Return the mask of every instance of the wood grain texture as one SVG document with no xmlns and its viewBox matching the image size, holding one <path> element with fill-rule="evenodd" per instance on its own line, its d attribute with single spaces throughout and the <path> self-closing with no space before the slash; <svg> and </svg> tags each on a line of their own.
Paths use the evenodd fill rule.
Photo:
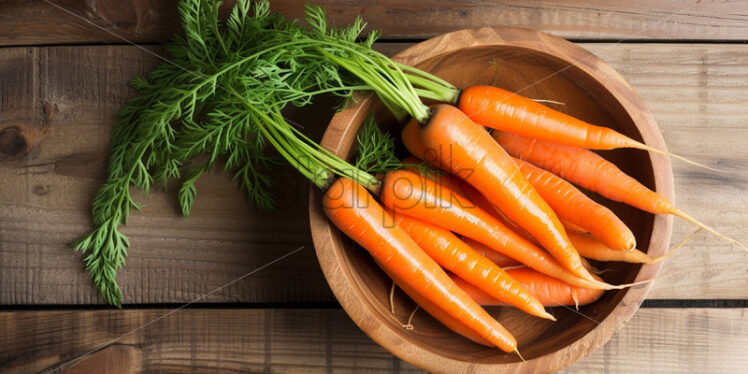
<svg viewBox="0 0 748 374">
<path fill-rule="evenodd" d="M 131 94 L 126 81 L 156 65 L 156 59 L 130 46 L 90 46 L 80 47 L 5 48 L 0 50 L 0 150 L 8 150 L 2 141 L 5 128 L 18 128 L 24 145 L 0 158 L 0 304 L 88 304 L 101 302 L 82 268 L 80 258 L 65 245 L 90 229 L 89 203 L 104 176 L 106 151 L 114 115 Z M 219 173 L 200 181 L 195 213 L 186 221 L 179 216 L 173 192 L 156 191 L 144 200 L 148 208 L 136 214 L 126 231 L 134 239 L 128 261 L 119 278 L 127 303 L 184 302 L 209 291 L 296 247 L 310 242 L 306 205 L 307 184 L 288 169 L 281 171 L 285 187 L 300 193 L 282 192 L 289 210 L 277 214 L 259 215 L 250 208 L 234 183 Z M 748 77 L 748 47 L 742 45 L 584 44 L 587 48 L 622 73 L 653 112 L 670 150 L 717 167 L 748 170 L 747 125 L 748 109 L 743 98 L 748 97 L 748 87 L 742 84 Z M 662 274 L 650 293 L 649 298 L 748 298 L 748 267 L 745 254 L 734 247 L 703 233 L 665 263 Z M 686 211 L 743 242 L 748 242 L 748 194 L 745 174 L 717 174 L 674 161 L 676 202 Z M 277 302 L 332 301 L 332 295 L 322 276 L 310 246 L 286 260 L 211 297 L 209 301 Z M 331 116 L 325 104 L 313 106 L 318 115 L 297 116 L 308 131 L 319 135 Z M 675 220 L 673 243 L 691 233 L 691 225 Z M 391 54 L 408 44 L 381 44 L 377 47 Z"/>
<path fill-rule="evenodd" d="M 177 0 L 164 1 L 152 0 L 121 1 L 111 0 L 98 1 L 38 0 L 26 0 L 22 1 L 2 0 L 0 4 L 0 32 L 3 36 L 1 45 L 29 45 L 79 43 L 122 42 L 122 38 L 135 42 L 151 42 L 168 40 L 174 33 L 180 30 L 180 22 L 177 11 Z"/>
<path fill-rule="evenodd" d="M 90 208 L 94 194 L 104 179 L 110 132 L 115 122 L 114 115 L 132 93 L 127 83 L 130 79 L 147 71 L 156 64 L 156 58 L 132 47 L 58 47 L 54 48 L 13 48 L 0 50 L 0 96 L 2 100 L 0 134 L 15 128 L 26 145 L 18 149 L 0 145 L 0 211 L 0 304 L 94 304 L 102 302 L 82 266 L 80 254 L 74 254 L 68 244 L 91 229 Z M 182 302 L 192 300 L 302 246 L 306 248 L 260 274 L 223 290 L 204 301 L 295 302 L 330 300 L 331 296 L 317 267 L 308 232 L 307 205 L 307 183 L 290 168 L 282 167 L 277 169 L 279 211 L 261 212 L 253 210 L 229 174 L 216 172 L 198 182 L 198 195 L 191 218 L 185 219 L 178 212 L 175 189 L 158 188 L 149 196 L 138 199 L 147 206 L 141 213 L 133 212 L 129 226 L 123 231 L 133 239 L 126 267 L 118 276 L 126 303 Z M 324 126 L 329 106 L 321 105 L 310 116 L 322 120 L 309 127 L 311 136 Z"/>
<path fill-rule="evenodd" d="M 732 48 L 725 46 L 656 44 L 642 45 L 640 54 L 633 49 L 618 49 L 608 45 L 593 45 L 590 49 L 626 77 L 650 108 L 658 122 L 670 151 L 715 167 L 735 171 L 731 173 L 716 173 L 676 161 L 672 162 L 675 179 L 676 205 L 727 235 L 747 244 L 748 202 L 748 126 L 743 119 L 748 117 L 744 96 L 748 93 L 748 86 L 740 84 L 748 77 L 748 70 L 742 69 L 748 62 L 748 48 Z M 658 282 L 648 298 L 698 298 L 708 294 L 710 298 L 730 298 L 745 299 L 748 294 L 744 291 L 748 286 L 748 255 L 737 247 L 706 233 L 701 233 L 685 248 L 666 261 L 662 273 L 663 278 Z M 696 228 L 685 221 L 676 219 L 672 243 L 678 243 Z"/>
<path fill-rule="evenodd" d="M 748 4 L 740 0 L 718 1 L 670 1 L 666 0 L 600 1 L 591 4 L 584 0 L 567 0 L 552 2 L 508 0 L 498 1 L 446 0 L 410 1 L 378 0 L 364 3 L 345 0 L 320 0 L 315 3 L 325 6 L 329 13 L 331 23 L 341 25 L 352 21 L 360 13 L 373 29 L 381 30 L 385 38 L 425 38 L 460 29 L 488 26 L 527 27 L 568 38 L 603 39 L 691 39 L 748 40 Z M 48 0 L 54 4 L 82 17 L 84 21 L 42 0 L 1 0 L 0 8 L 0 45 L 23 45 L 114 42 L 121 43 L 123 38 L 135 42 L 159 42 L 169 39 L 172 34 L 180 30 L 175 0 L 162 1 L 146 0 L 124 1 L 108 0 L 88 1 Z M 302 17 L 304 0 L 273 0 L 271 4 L 272 8 L 294 18 Z M 228 0 L 222 9 L 227 10 L 233 2 Z"/>
<path fill-rule="evenodd" d="M 187 309 L 176 312 L 118 340 L 114 340 L 163 315 L 170 310 L 136 310 L 118 311 L 54 311 L 0 312 L 0 343 L 4 348 L 0 353 L 0 371 L 4 373 L 77 373 L 95 374 L 102 373 L 247 373 L 425 373 L 395 358 L 364 335 L 341 310 L 317 310 Z M 748 309 L 641 309 L 607 345 L 568 369 L 563 373 L 738 373 L 748 365 L 748 357 L 734 353 L 748 351 Z M 431 317 L 417 312 L 415 326 Z M 405 318 L 408 310 L 397 316 Z"/>
</svg>

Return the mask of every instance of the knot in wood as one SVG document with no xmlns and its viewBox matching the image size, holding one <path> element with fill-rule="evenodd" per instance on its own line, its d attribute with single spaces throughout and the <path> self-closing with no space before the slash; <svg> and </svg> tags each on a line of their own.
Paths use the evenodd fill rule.
<svg viewBox="0 0 748 374">
<path fill-rule="evenodd" d="M 8 127 L 0 131 L 0 155 L 12 157 L 22 154 L 27 149 L 27 142 L 25 138 L 17 127 Z"/>
</svg>

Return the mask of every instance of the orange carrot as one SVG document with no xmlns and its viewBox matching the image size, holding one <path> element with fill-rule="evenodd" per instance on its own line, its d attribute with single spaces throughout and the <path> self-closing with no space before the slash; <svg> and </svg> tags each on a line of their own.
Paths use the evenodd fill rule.
<svg viewBox="0 0 748 374">
<path fill-rule="evenodd" d="M 409 152 L 418 159 L 425 161 L 427 164 L 437 166 L 439 165 L 433 164 L 438 161 L 438 158 L 434 152 L 432 157 L 426 157 L 428 151 L 423 143 L 421 139 L 419 124 L 415 118 L 411 118 L 406 124 L 401 131 L 401 139 L 404 145 Z"/>
<path fill-rule="evenodd" d="M 608 247 L 600 241 L 588 234 L 576 232 L 568 232 L 569 237 L 581 255 L 586 258 L 601 261 L 618 261 L 632 263 L 638 263 L 651 264 L 657 262 L 645 253 L 637 249 L 626 251 L 615 250 Z"/>
<path fill-rule="evenodd" d="M 469 186 L 463 181 L 448 173 L 441 172 L 427 175 L 428 178 L 434 179 L 436 183 L 442 185 L 454 193 L 463 197 L 466 197 L 462 187 Z M 419 164 L 423 161 L 413 156 L 409 156 L 401 160 L 402 163 L 411 164 Z M 403 169 L 409 171 L 419 174 L 421 174 L 421 171 L 414 167 L 407 167 Z"/>
<path fill-rule="evenodd" d="M 589 232 L 585 229 L 569 221 L 562 218 L 560 218 L 562 224 L 567 232 L 572 231 L 583 233 Z"/>
<path fill-rule="evenodd" d="M 494 205 L 481 193 L 476 189 L 469 185 L 463 187 L 463 190 L 469 199 L 478 207 L 482 209 L 491 215 L 503 225 L 510 229 L 526 240 L 536 245 L 540 245 L 540 243 L 527 231 L 506 217 L 504 213 L 499 208 Z"/>
<path fill-rule="evenodd" d="M 387 172 L 384 178 L 380 196 L 383 205 L 399 214 L 403 214 L 413 217 L 478 241 L 541 272 L 573 284 L 585 287 L 606 288 L 614 287 L 601 282 L 585 280 L 577 277 L 559 265 L 555 259 L 539 248 L 503 225 L 488 213 L 478 207 L 463 208 L 473 204 L 460 196 L 455 196 L 456 204 L 443 199 L 440 196 L 450 196 L 452 193 L 428 178 L 403 170 Z"/>
<path fill-rule="evenodd" d="M 487 200 L 484 195 L 469 184 L 456 178 L 450 174 L 442 174 L 451 177 L 443 184 L 444 180 L 436 181 L 445 187 L 453 191 L 459 191 L 460 196 L 464 197 L 476 206 L 493 216 L 503 225 L 510 229 L 526 240 L 536 245 L 541 245 L 531 234 L 510 220 L 502 213 L 500 209 Z M 567 221 L 560 220 L 566 229 L 567 224 L 575 230 L 579 228 Z M 417 158 L 410 156 L 406 159 L 412 161 L 418 160 Z M 583 229 L 578 229 L 583 232 L 587 232 Z M 501 253 L 493 252 L 498 254 L 503 256 Z M 420 143 L 420 138 L 416 140 Z"/>
<path fill-rule="evenodd" d="M 604 292 L 603 290 L 584 288 L 572 286 L 557 279 L 548 276 L 526 267 L 507 269 L 507 273 L 515 279 L 526 286 L 538 299 L 545 306 L 549 307 L 563 305 L 585 305 L 596 301 L 601 297 Z M 455 274 L 449 274 L 457 285 L 465 291 L 480 305 L 507 305 L 506 303 L 484 292 Z"/>
<path fill-rule="evenodd" d="M 432 161 L 427 163 L 433 166 L 439 167 L 439 163 L 435 160 L 436 152 L 428 153 L 421 139 L 418 124 L 415 120 L 410 120 L 403 129 L 401 135 L 402 142 L 409 151 L 417 157 L 407 157 L 408 163 L 419 163 L 423 160 L 428 158 Z M 491 213 L 500 220 L 504 224 L 530 241 L 535 241 L 527 231 L 521 228 L 506 218 L 502 212 L 487 200 L 483 195 L 468 184 L 462 183 L 457 185 L 462 192 L 468 193 L 468 198 L 485 210 Z M 587 232 L 587 230 L 559 215 L 559 219 L 566 230 L 583 232 Z M 456 191 L 459 189 L 454 187 L 452 182 L 444 184 Z M 539 189 L 538 191 L 545 200 L 545 198 Z M 521 171 L 525 171 L 519 165 Z M 529 178 L 527 180 L 534 184 Z M 519 159 L 514 159 L 515 163 Z"/>
<path fill-rule="evenodd" d="M 554 212 L 523 176 L 514 162 L 501 147 L 496 144 L 487 132 L 455 107 L 447 105 L 436 105 L 429 121 L 421 128 L 421 139 L 426 147 L 437 151 L 441 165 L 476 188 L 492 203 L 501 209 L 506 216 L 532 234 L 552 255 L 565 268 L 582 279 L 595 280 L 582 264 L 581 258 L 569 240 L 562 225 Z"/>
<path fill-rule="evenodd" d="M 406 231 L 415 242 L 433 259 L 444 268 L 458 275 L 488 294 L 522 310 L 529 314 L 542 318 L 556 320 L 546 312 L 538 300 L 522 286 L 506 275 L 505 271 L 489 260 L 479 254 L 449 231 L 401 214 L 394 215 L 391 211 L 385 210 L 395 217 L 396 224 Z"/>
<path fill-rule="evenodd" d="M 618 261 L 634 263 L 653 263 L 654 260 L 642 252 L 636 249 L 623 251 L 611 249 L 588 234 L 586 230 L 580 228 L 576 229 L 574 224 L 567 222 L 563 222 L 567 230 L 567 235 L 581 256 L 591 259 L 603 261 Z M 479 192 L 469 186 L 463 188 L 468 197 L 479 207 L 489 212 L 500 222 L 525 239 L 536 244 L 537 244 L 533 237 L 526 231 L 507 219 L 502 212 L 489 203 Z M 480 247 L 486 247 L 480 243 L 471 240 L 465 242 L 478 252 Z M 513 264 L 505 265 L 503 264 L 499 266 L 510 266 Z"/>
<path fill-rule="evenodd" d="M 730 241 L 748 250 L 744 244 L 723 235 L 675 207 L 669 200 L 646 187 L 622 171 L 611 162 L 588 150 L 580 148 L 523 137 L 505 132 L 495 131 L 492 135 L 502 147 L 513 156 L 522 159 L 551 172 L 567 180 L 615 201 L 622 202 L 654 214 L 671 214 L 682 218 L 720 237 Z"/>
<path fill-rule="evenodd" d="M 628 227 L 608 208 L 594 201 L 580 191 L 570 183 L 555 175 L 521 160 L 514 158 L 516 163 L 522 173 L 559 217 L 583 228 L 611 248 L 618 250 L 633 250 L 636 246 L 635 237 Z"/>
<path fill-rule="evenodd" d="M 472 341 L 485 346 L 492 347 L 493 345 L 479 335 L 468 328 L 459 320 L 451 316 L 434 303 L 429 300 L 409 286 L 404 282 L 387 271 L 386 268 L 377 261 L 379 265 L 404 292 L 418 305 L 438 321 L 454 332 Z"/>
<path fill-rule="evenodd" d="M 472 86 L 462 91 L 457 106 L 474 121 L 485 126 L 531 138 L 589 149 L 604 150 L 619 148 L 633 148 L 645 150 L 673 157 L 701 167 L 717 170 L 674 154 L 648 146 L 606 127 L 596 126 L 550 108 L 530 99 L 509 91 L 497 87 L 485 86 Z"/>
<path fill-rule="evenodd" d="M 466 237 L 462 237 L 464 243 L 471 247 L 475 252 L 491 261 L 500 267 L 507 267 L 521 264 L 518 261 L 502 253 L 493 250 L 489 247 L 473 239 Z"/>
<path fill-rule="evenodd" d="M 421 136 L 420 126 L 414 118 L 408 121 L 401 131 L 401 139 L 406 148 L 412 155 L 428 164 L 443 170 L 449 170 L 448 168 L 442 167 L 440 158 L 436 150 L 427 148 L 423 143 Z"/>
<path fill-rule="evenodd" d="M 464 291 L 460 290 L 436 262 L 423 252 L 407 233 L 393 223 L 392 217 L 372 198 L 365 188 L 349 179 L 339 178 L 329 188 L 322 199 L 325 213 L 341 231 L 368 251 L 388 272 L 435 305 L 484 339 L 506 352 L 516 351 L 517 343 L 513 336 L 498 322 L 469 297 Z"/>
<path fill-rule="evenodd" d="M 584 229 L 577 229 L 573 228 L 574 224 L 563 222 L 566 227 L 572 227 L 571 229 L 567 228 L 567 235 L 581 256 L 593 259 L 599 259 L 598 257 L 602 256 L 603 249 L 596 250 L 597 254 L 590 256 L 586 256 L 596 248 L 605 248 L 605 256 L 620 259 L 615 261 L 626 261 L 622 259 L 630 259 L 625 262 L 639 262 L 634 259 L 641 259 L 639 250 L 623 251 L 618 251 L 608 248 L 603 244 L 588 235 Z M 475 202 L 477 206 L 489 212 L 500 222 L 523 238 L 534 244 L 538 244 L 536 240 L 525 230 L 515 224 L 506 218 L 503 213 L 492 205 L 476 190 L 469 186 L 464 189 L 469 197 Z M 480 252 L 480 247 L 486 248 L 483 244 L 471 240 L 466 242 L 475 250 Z M 578 241 L 581 236 L 588 237 L 596 243 L 596 247 L 592 247 L 587 241 Z M 497 262 L 501 267 L 514 265 L 499 258 L 501 262 Z M 585 260 L 583 264 L 588 270 L 592 268 Z M 610 254 L 607 252 L 621 252 L 622 254 Z M 583 249 L 578 247 L 582 245 L 586 246 Z M 629 256 L 622 252 L 631 253 Z M 495 263 L 497 261 L 492 259 Z"/>
</svg>

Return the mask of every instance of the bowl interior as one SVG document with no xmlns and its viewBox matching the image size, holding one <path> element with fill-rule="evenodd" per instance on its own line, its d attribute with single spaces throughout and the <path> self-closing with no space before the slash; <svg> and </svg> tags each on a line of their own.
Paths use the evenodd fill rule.
<svg viewBox="0 0 748 374">
<path fill-rule="evenodd" d="M 526 48 L 510 46 L 480 46 L 460 49 L 425 60 L 418 67 L 435 74 L 460 87 L 480 84 L 498 86 L 534 99 L 552 100 L 563 104 L 545 104 L 551 107 L 591 123 L 610 127 L 634 139 L 641 140 L 641 136 L 634 122 L 621 105 L 605 87 L 582 70 L 553 55 Z M 478 345 L 453 333 L 422 311 L 417 312 L 411 322 L 415 329 L 408 331 L 402 327 L 415 306 L 410 299 L 398 290 L 394 299 L 396 316 L 390 314 L 389 294 L 392 283 L 375 264 L 366 251 L 358 247 L 342 235 L 338 235 L 342 250 L 340 254 L 341 266 L 351 278 L 364 306 L 376 315 L 376 322 L 394 330 L 402 340 L 401 344 L 411 343 L 441 356 L 460 361 L 487 364 L 518 362 L 518 356 Z M 528 360 L 554 352 L 569 345 L 591 331 L 615 309 L 628 290 L 608 291 L 597 303 L 575 308 L 552 307 L 551 313 L 559 320 L 552 322 L 533 317 L 508 307 L 488 307 L 487 310 L 517 338 L 524 358 Z M 655 189 L 652 164 L 647 152 L 632 150 L 601 151 L 602 156 L 614 162 L 624 171 L 650 188 Z M 592 194 L 593 198 L 608 206 L 629 226 L 636 236 L 639 250 L 648 251 L 655 216 L 622 204 L 613 202 Z M 619 263 L 594 263 L 597 267 L 607 270 L 601 275 L 606 281 L 616 284 L 633 282 L 641 266 Z M 375 99 L 366 99 L 373 100 L 371 110 L 377 117 L 379 125 L 398 138 L 400 126 Z M 351 123 L 352 129 L 357 130 L 362 118 L 358 118 Z"/>
</svg>

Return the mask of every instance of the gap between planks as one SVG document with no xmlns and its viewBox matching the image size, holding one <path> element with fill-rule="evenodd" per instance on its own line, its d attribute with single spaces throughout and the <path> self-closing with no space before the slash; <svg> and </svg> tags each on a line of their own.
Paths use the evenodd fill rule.
<svg viewBox="0 0 748 374">
<path fill-rule="evenodd" d="M 239 309 L 255 310 L 270 309 L 304 310 L 311 309 L 321 309 L 338 310 L 342 309 L 339 303 L 332 301 L 330 302 L 306 302 L 284 303 L 255 303 L 237 302 L 229 303 L 225 302 L 203 303 L 191 303 L 187 308 L 191 310 L 218 309 L 224 309 L 228 310 Z M 645 299 L 639 308 L 648 309 L 670 308 L 675 309 L 694 308 L 727 309 L 735 308 L 739 309 L 748 308 L 748 299 Z M 5 312 L 84 311 L 101 311 L 114 310 L 113 307 L 101 305 L 91 304 L 89 305 L 0 305 L 0 313 Z M 172 309 L 183 308 L 185 304 L 167 303 L 156 303 L 152 304 L 124 304 L 122 310 L 139 310 Z"/>
</svg>

